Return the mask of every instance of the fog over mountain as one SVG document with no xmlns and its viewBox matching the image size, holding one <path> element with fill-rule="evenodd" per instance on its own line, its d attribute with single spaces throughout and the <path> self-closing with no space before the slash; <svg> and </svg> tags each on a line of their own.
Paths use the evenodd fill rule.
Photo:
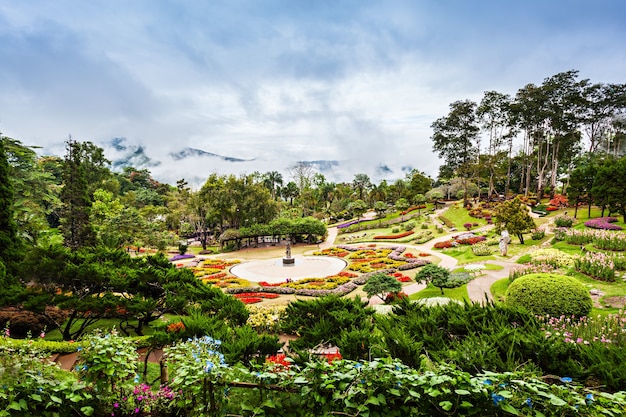
<svg viewBox="0 0 626 417">
<path fill-rule="evenodd" d="M 126 138 L 114 138 L 106 143 L 95 143 L 104 149 L 105 155 L 111 162 L 111 168 L 115 171 L 121 171 L 124 167 L 131 166 L 138 169 L 148 169 L 158 181 L 174 184 L 183 177 L 194 189 L 200 187 L 211 173 L 240 175 L 257 172 L 280 171 L 285 182 L 291 181 L 289 168 L 297 164 L 303 164 L 324 175 L 328 181 L 339 182 L 351 182 L 355 173 L 367 173 L 376 183 L 382 179 L 392 180 L 404 177 L 412 168 L 405 165 L 394 170 L 382 162 L 372 166 L 364 166 L 357 161 L 351 159 L 339 160 L 312 160 L 298 159 L 296 154 L 291 160 L 284 155 L 263 155 L 259 158 L 251 157 L 248 153 L 245 158 L 239 157 L 234 148 L 233 154 L 221 155 L 201 149 L 187 147 L 176 151 L 168 151 L 147 145 L 134 144 Z"/>
</svg>

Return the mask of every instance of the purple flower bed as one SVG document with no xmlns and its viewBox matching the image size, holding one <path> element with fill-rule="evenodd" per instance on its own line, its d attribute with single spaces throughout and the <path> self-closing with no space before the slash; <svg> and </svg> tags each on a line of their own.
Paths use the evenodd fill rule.
<svg viewBox="0 0 626 417">
<path fill-rule="evenodd" d="M 294 288 L 284 287 L 236 287 L 232 288 L 225 288 L 224 292 L 228 294 L 237 294 L 250 292 L 263 293 L 288 294 L 292 294 L 296 291 Z"/>
<path fill-rule="evenodd" d="M 611 223 L 617 222 L 617 218 L 613 217 L 603 217 L 601 218 L 591 219 L 584 223 L 586 227 L 597 229 L 608 230 L 620 230 L 624 229 L 620 226 Z"/>
<path fill-rule="evenodd" d="M 176 261 L 180 260 L 185 259 L 195 258 L 195 255 L 190 254 L 186 254 L 182 255 L 178 254 L 180 255 L 176 255 L 170 258 L 169 257 L 169 261 Z"/>
<path fill-rule="evenodd" d="M 352 225 L 357 224 L 362 221 L 359 220 L 355 220 L 353 221 L 339 225 L 337 227 L 338 229 L 342 229 L 347 228 Z"/>
</svg>

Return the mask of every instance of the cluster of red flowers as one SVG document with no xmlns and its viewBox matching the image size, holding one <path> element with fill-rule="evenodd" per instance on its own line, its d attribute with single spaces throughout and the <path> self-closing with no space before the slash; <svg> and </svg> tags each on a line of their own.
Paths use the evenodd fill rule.
<svg viewBox="0 0 626 417">
<path fill-rule="evenodd" d="M 166 332 L 171 333 L 181 332 L 185 330 L 185 327 L 183 323 L 181 322 L 170 323 L 166 328 Z"/>
<path fill-rule="evenodd" d="M 442 249 L 454 247 L 451 241 L 441 241 L 443 242 L 438 242 L 434 244 L 434 248 L 438 249 Z"/>
<path fill-rule="evenodd" d="M 279 294 L 270 293 L 254 292 L 235 294 L 233 295 L 245 304 L 252 304 L 261 302 L 264 299 L 274 299 L 279 297 Z"/>
<path fill-rule="evenodd" d="M 275 355 L 272 355 L 267 358 L 266 362 L 274 364 L 281 370 L 285 370 L 289 369 L 291 365 L 291 360 L 290 362 L 285 354 L 279 354 Z M 343 358 L 338 349 L 335 353 L 327 353 L 322 356 L 330 363 L 336 360 L 342 360 Z"/>
<path fill-rule="evenodd" d="M 382 235 L 374 236 L 374 239 L 397 239 L 401 238 L 414 234 L 414 231 L 407 231 L 405 232 L 393 235 Z"/>
<path fill-rule="evenodd" d="M 409 213 L 415 210 L 427 208 L 426 207 L 425 205 L 416 205 L 418 206 L 413 206 L 408 209 L 405 211 L 400 212 L 401 215 L 404 215 Z"/>
<path fill-rule="evenodd" d="M 404 298 L 407 298 L 408 296 L 406 293 L 402 292 L 398 292 L 396 293 L 388 293 L 385 298 L 385 303 L 387 304 L 391 304 Z"/>
<path fill-rule="evenodd" d="M 421 257 L 426 257 L 431 255 L 428 253 L 419 253 L 420 258 Z"/>
<path fill-rule="evenodd" d="M 457 239 L 456 242 L 460 244 L 466 244 L 473 245 L 479 242 L 485 241 L 487 239 L 483 236 L 473 236 L 475 237 L 471 237 L 462 239 Z"/>
<path fill-rule="evenodd" d="M 275 283 L 269 283 L 265 281 L 261 281 L 260 283 L 259 281 L 259 285 L 263 287 L 278 287 L 284 284 L 283 282 Z"/>
<path fill-rule="evenodd" d="M 406 276 L 399 272 L 397 272 L 392 274 L 393 277 L 400 282 L 406 283 L 404 282 L 409 282 L 412 280 L 407 276 Z"/>
<path fill-rule="evenodd" d="M 223 278 L 227 276 L 227 273 L 223 272 L 219 273 L 218 273 L 210 275 L 203 277 L 204 279 L 211 280 L 219 279 Z"/>
</svg>

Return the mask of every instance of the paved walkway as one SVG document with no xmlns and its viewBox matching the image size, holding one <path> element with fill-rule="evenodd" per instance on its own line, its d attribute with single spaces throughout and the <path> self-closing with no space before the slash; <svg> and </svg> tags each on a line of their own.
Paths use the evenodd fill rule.
<svg viewBox="0 0 626 417">
<path fill-rule="evenodd" d="M 510 260 L 491 260 L 477 263 L 487 263 L 499 265 L 504 268 L 500 270 L 486 270 L 467 284 L 468 297 L 473 302 L 481 303 L 492 299 L 490 288 L 493 283 L 501 279 L 508 277 L 511 269 L 518 265 L 515 262 L 517 258 L 510 258 Z M 438 250 L 433 249 L 434 245 L 439 242 L 450 240 L 452 236 L 462 233 L 464 231 L 451 231 L 441 236 L 435 238 L 421 245 L 402 245 L 420 252 L 428 253 L 441 259 L 439 265 L 450 270 L 458 268 L 458 260 Z M 409 295 L 420 291 L 427 287 L 425 284 L 414 283 L 403 287 L 403 291 Z M 429 215 L 435 224 L 440 224 L 437 217 L 448 208 L 444 208 L 436 211 Z M 488 231 L 494 228 L 494 225 L 486 225 L 471 231 L 475 233 L 480 233 Z M 370 301 L 370 305 L 382 304 L 382 300 L 377 297 L 373 297 Z"/>
</svg>

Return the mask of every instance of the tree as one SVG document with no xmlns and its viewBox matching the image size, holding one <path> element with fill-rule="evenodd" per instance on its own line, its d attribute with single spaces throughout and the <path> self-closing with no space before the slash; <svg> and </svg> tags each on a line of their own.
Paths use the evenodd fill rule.
<svg viewBox="0 0 626 417">
<path fill-rule="evenodd" d="M 415 278 L 416 282 L 421 283 L 430 283 L 441 290 L 441 294 L 444 295 L 444 291 L 443 288 L 450 288 L 450 271 L 447 269 L 434 264 L 428 264 L 420 269 Z"/>
<path fill-rule="evenodd" d="M 61 219 L 61 225 L 65 240 L 65 245 L 73 249 L 76 249 L 87 246 L 91 246 L 95 244 L 95 234 L 90 223 L 90 211 L 92 203 L 89 193 L 89 184 L 87 180 L 86 166 L 81 145 L 70 138 L 66 143 L 67 152 L 64 165 L 64 185 L 61 194 L 61 200 L 63 204 Z"/>
<path fill-rule="evenodd" d="M 447 116 L 437 119 L 431 126 L 433 130 L 433 135 L 431 138 L 433 142 L 433 150 L 437 153 L 439 157 L 444 159 L 446 165 L 455 172 L 461 179 L 462 177 L 464 185 L 472 172 L 473 162 L 477 160 L 478 149 L 475 143 L 480 130 L 477 124 L 476 105 L 473 101 L 467 100 L 463 101 L 456 101 L 450 105 L 450 112 Z M 464 188 L 464 205 L 466 205 L 468 193 L 466 188 Z"/>
<path fill-rule="evenodd" d="M 369 298 L 376 296 L 385 302 L 385 298 L 388 293 L 396 293 L 402 290 L 402 284 L 395 278 L 383 273 L 376 273 L 370 277 L 364 286 L 362 291 L 365 291 Z"/>
<path fill-rule="evenodd" d="M 377 214 L 377 217 L 380 218 L 384 217 L 386 212 L 387 212 L 388 208 L 387 204 L 383 201 L 376 201 L 373 208 Z"/>
<path fill-rule="evenodd" d="M 364 196 L 368 193 L 372 186 L 371 180 L 367 174 L 359 173 L 361 174 L 355 174 L 352 184 L 352 186 L 359 200 L 363 200 Z"/>
<path fill-rule="evenodd" d="M 424 174 L 424 173 L 414 169 L 407 175 L 406 179 L 408 191 L 408 195 L 411 201 L 415 202 L 416 195 L 422 195 L 428 192 L 432 187 L 432 179 Z"/>
<path fill-rule="evenodd" d="M 357 219 L 360 219 L 361 215 L 367 211 L 367 204 L 362 200 L 358 199 L 349 204 L 348 209 L 351 213 L 357 217 Z"/>
<path fill-rule="evenodd" d="M 283 179 L 282 174 L 276 171 L 270 171 L 262 175 L 262 181 L 265 187 L 269 189 L 273 199 L 276 200 L 278 196 L 278 191 L 283 184 Z"/>
<path fill-rule="evenodd" d="M 4 138 L 0 135 L 0 269 L 4 270 L 3 265 L 13 265 L 17 260 L 17 251 L 19 244 L 17 225 L 14 220 L 14 201 L 12 183 L 9 166 L 6 155 L 4 142 Z"/>
<path fill-rule="evenodd" d="M 395 202 L 395 206 L 397 210 L 401 211 L 402 215 L 401 214 L 401 219 L 403 222 L 403 217 L 405 213 L 405 212 L 410 206 L 410 205 L 406 198 L 400 198 Z"/>
<path fill-rule="evenodd" d="M 488 196 L 491 196 L 495 191 L 495 185 L 496 167 L 502 146 L 506 144 L 508 145 L 509 154 L 507 171 L 510 175 L 510 168 L 512 145 L 512 140 L 516 133 L 511 115 L 511 99 L 509 95 L 504 94 L 493 91 L 487 91 L 480 103 L 477 109 L 477 115 L 481 122 L 483 128 L 488 134 L 488 139 L 487 154 L 484 160 L 487 166 L 489 179 L 488 190 Z M 505 191 L 509 188 L 508 176 Z"/>
<path fill-rule="evenodd" d="M 534 220 L 530 215 L 527 207 L 521 200 L 519 195 L 512 200 L 502 202 L 495 207 L 494 223 L 498 234 L 503 230 L 507 230 L 509 233 L 518 237 L 521 244 L 524 244 L 523 234 L 528 232 L 536 228 Z"/>
<path fill-rule="evenodd" d="M 298 197 L 299 193 L 298 187 L 295 182 L 291 181 L 292 182 L 287 183 L 285 187 L 283 187 L 281 191 L 282 195 L 282 197 L 289 200 L 290 202 L 290 206 L 293 206 L 293 199 Z"/>
</svg>

